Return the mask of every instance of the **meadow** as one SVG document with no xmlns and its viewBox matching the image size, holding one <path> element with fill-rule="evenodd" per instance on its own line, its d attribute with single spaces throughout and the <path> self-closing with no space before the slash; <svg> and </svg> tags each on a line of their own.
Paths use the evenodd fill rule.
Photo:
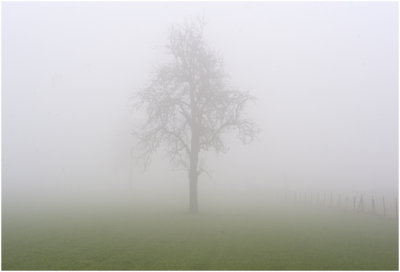
<svg viewBox="0 0 400 272">
<path fill-rule="evenodd" d="M 270 209 L 263 212 L 203 212 L 195 216 L 177 211 L 153 212 L 122 210 L 74 211 L 16 213 L 3 211 L 2 224 L 2 270 L 9 270 L 398 270 L 398 228 L 397 219 L 324 209 L 309 209 L 298 207 L 294 209 Z"/>
</svg>

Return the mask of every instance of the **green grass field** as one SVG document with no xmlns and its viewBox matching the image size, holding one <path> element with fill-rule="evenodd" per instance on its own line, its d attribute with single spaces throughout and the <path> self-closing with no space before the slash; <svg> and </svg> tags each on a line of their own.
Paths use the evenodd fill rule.
<svg viewBox="0 0 400 272">
<path fill-rule="evenodd" d="M 263 213 L 203 213 L 196 216 L 176 212 L 154 213 L 124 212 L 38 213 L 22 216 L 3 212 L 2 237 L 2 270 L 9 270 L 398 270 L 398 229 L 396 220 L 365 215 L 325 210 L 299 211 L 270 211 Z"/>
</svg>

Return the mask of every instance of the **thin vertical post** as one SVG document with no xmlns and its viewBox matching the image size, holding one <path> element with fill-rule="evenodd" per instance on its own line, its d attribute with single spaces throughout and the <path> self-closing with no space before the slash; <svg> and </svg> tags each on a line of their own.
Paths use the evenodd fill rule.
<svg viewBox="0 0 400 272">
<path fill-rule="evenodd" d="M 360 199 L 359 206 L 359 210 L 362 212 L 364 212 L 364 205 L 363 196 L 362 194 Z"/>
<path fill-rule="evenodd" d="M 372 195 L 371 200 L 371 204 L 372 214 L 376 214 L 376 210 L 374 197 Z"/>
<path fill-rule="evenodd" d="M 386 217 L 386 207 L 385 202 L 385 198 L 383 195 L 382 199 L 383 207 L 383 216 Z"/>
</svg>

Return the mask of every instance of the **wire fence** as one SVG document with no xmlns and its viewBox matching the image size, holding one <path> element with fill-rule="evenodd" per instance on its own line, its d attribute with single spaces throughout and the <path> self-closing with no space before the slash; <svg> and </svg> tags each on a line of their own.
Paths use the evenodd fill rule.
<svg viewBox="0 0 400 272">
<path fill-rule="evenodd" d="M 279 193 L 281 198 L 283 197 L 286 202 L 289 202 L 308 205 L 315 205 L 321 207 L 339 209 L 351 212 L 362 213 L 389 218 L 398 218 L 398 197 L 384 195 L 359 193 L 359 194 L 324 192 L 311 192 L 289 191 L 283 191 Z"/>
</svg>

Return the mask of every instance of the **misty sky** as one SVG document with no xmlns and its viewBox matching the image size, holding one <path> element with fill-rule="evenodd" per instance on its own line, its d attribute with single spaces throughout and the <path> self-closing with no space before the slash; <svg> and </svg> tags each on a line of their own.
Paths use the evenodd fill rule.
<svg viewBox="0 0 400 272">
<path fill-rule="evenodd" d="M 220 155 L 207 154 L 205 161 L 213 177 L 200 176 L 200 190 L 228 192 L 240 188 L 255 190 L 274 188 L 382 192 L 397 192 L 398 152 L 398 10 L 396 2 L 377 3 L 369 2 L 331 3 L 313 2 L 305 3 L 175 2 L 147 3 L 133 2 L 9 3 L 2 3 L 2 186 L 4 198 L 45 195 L 81 195 L 91 197 L 135 190 L 148 195 L 175 190 L 187 193 L 187 174 L 171 167 L 161 152 L 145 174 L 141 165 L 132 165 L 133 178 L 129 181 L 128 158 L 130 140 L 129 132 L 133 125 L 128 99 L 147 83 L 156 67 L 168 60 L 165 48 L 170 27 L 199 16 L 206 20 L 205 36 L 209 44 L 222 55 L 231 84 L 256 96 L 258 101 L 249 108 L 249 113 L 263 131 L 254 142 L 245 146 L 228 136 L 231 147 L 228 153 Z"/>
</svg>

